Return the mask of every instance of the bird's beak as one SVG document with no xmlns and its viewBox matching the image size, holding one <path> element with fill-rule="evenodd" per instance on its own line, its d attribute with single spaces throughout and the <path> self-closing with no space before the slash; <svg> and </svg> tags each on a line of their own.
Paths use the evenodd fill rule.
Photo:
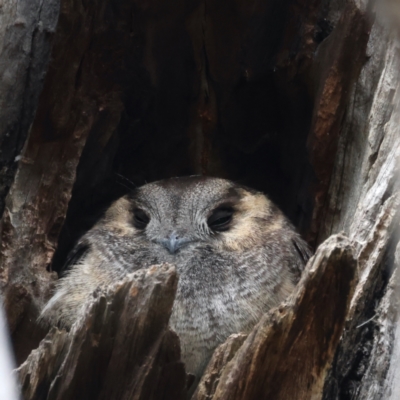
<svg viewBox="0 0 400 400">
<path fill-rule="evenodd" d="M 175 232 L 172 232 L 168 237 L 164 239 L 160 239 L 158 242 L 166 248 L 170 254 L 174 254 L 180 249 L 192 241 L 191 239 L 179 237 Z"/>
</svg>

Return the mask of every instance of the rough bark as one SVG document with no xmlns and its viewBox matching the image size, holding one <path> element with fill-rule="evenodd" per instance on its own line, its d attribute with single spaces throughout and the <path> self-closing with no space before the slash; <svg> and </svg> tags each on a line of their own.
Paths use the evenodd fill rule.
<svg viewBox="0 0 400 400">
<path fill-rule="evenodd" d="M 167 265 L 162 265 L 139 271 L 129 276 L 123 281 L 104 292 L 96 292 L 93 299 L 87 305 L 83 317 L 75 323 L 69 332 L 53 328 L 40 345 L 16 371 L 21 382 L 24 399 L 78 399 L 86 400 L 95 399 L 119 400 L 126 399 L 148 400 L 155 399 L 184 399 L 186 386 L 186 376 L 183 364 L 180 360 L 180 349 L 178 336 L 168 329 L 168 322 L 174 299 L 178 280 L 174 267 Z"/>
<path fill-rule="evenodd" d="M 339 142 L 338 151 L 329 189 L 328 199 L 321 222 L 320 235 L 325 237 L 341 229 L 350 237 L 356 249 L 356 255 L 359 261 L 359 279 L 352 302 L 345 331 L 325 388 L 325 399 L 353 398 L 357 399 L 382 398 L 374 392 L 374 386 L 379 386 L 383 393 L 387 389 L 387 364 L 376 365 L 375 359 L 381 350 L 379 344 L 382 340 L 391 338 L 388 343 L 386 358 L 395 362 L 394 347 L 395 339 L 394 334 L 387 336 L 387 324 L 399 315 L 387 315 L 388 321 L 378 315 L 386 308 L 385 300 L 391 291 L 387 284 L 395 268 L 394 253 L 398 240 L 399 204 L 399 174 L 400 138 L 398 121 L 400 112 L 399 81 L 400 76 L 399 39 L 398 33 L 382 10 L 378 10 L 367 46 L 368 61 L 364 64 L 357 82 L 352 88 Z M 370 386 L 371 375 L 363 375 L 375 367 L 374 384 Z"/>
<path fill-rule="evenodd" d="M 50 56 L 52 42 L 58 21 L 59 5 L 59 0 L 42 0 L 22 1 L 8 0 L 0 2 L 0 144 L 0 213 L 4 211 L 4 199 L 12 183 L 20 157 L 20 153 L 24 144 L 37 107 L 38 100 L 44 81 Z"/>
<path fill-rule="evenodd" d="M 198 387 L 192 397 L 192 400 L 208 400 L 213 398 L 223 372 L 224 372 L 227 365 L 233 358 L 248 336 L 246 333 L 232 334 L 226 341 L 216 349 L 203 375 Z"/>
<path fill-rule="evenodd" d="M 382 399 L 389 400 L 397 399 L 400 395 L 400 348 L 399 344 L 400 332 L 399 316 L 400 308 L 400 295 L 399 264 L 400 248 L 398 245 L 396 251 L 395 270 L 387 287 L 386 292 L 374 315 L 375 322 L 379 329 L 374 338 L 372 347 L 370 360 L 364 375 L 361 380 L 361 384 L 356 397 L 357 399 L 374 400 Z"/>
</svg>

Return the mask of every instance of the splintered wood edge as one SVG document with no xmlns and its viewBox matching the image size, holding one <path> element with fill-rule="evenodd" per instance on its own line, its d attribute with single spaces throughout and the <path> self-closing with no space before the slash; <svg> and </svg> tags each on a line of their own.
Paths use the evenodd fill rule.
<svg viewBox="0 0 400 400">
<path fill-rule="evenodd" d="M 98 291 L 88 303 L 82 316 L 73 326 L 69 332 L 53 328 L 39 346 L 15 372 L 19 379 L 25 400 L 37 399 L 38 393 L 44 391 L 53 399 L 61 399 L 84 391 L 86 382 L 88 387 L 97 379 L 95 375 L 98 360 L 108 360 L 97 373 L 101 378 L 102 388 L 95 387 L 100 397 L 109 392 L 111 398 L 117 398 L 114 390 L 120 390 L 135 394 L 135 398 L 142 399 L 152 398 L 149 394 L 165 389 L 176 393 L 175 398 L 180 399 L 184 394 L 186 379 L 183 364 L 180 360 L 180 349 L 178 336 L 169 330 L 168 323 L 176 291 L 178 279 L 175 267 L 165 264 L 134 272 L 122 281 L 103 291 Z M 131 355 L 139 354 L 144 363 L 136 365 Z M 136 376 L 136 383 L 133 388 L 126 383 L 132 380 Z M 121 367 L 125 374 L 117 367 L 120 360 L 126 368 Z M 123 357 L 119 357 L 120 352 L 124 352 Z M 174 383 L 172 390 L 169 381 Z"/>
<path fill-rule="evenodd" d="M 235 400 L 249 399 L 300 400 L 318 399 L 321 397 L 326 373 L 331 363 L 343 329 L 354 288 L 354 280 L 357 264 L 351 242 L 342 235 L 334 235 L 325 241 L 310 260 L 296 290 L 286 303 L 266 314 L 249 335 L 232 359 L 222 352 L 232 353 L 231 338 L 216 351 L 192 399 Z M 227 357 L 227 363 L 222 365 L 221 360 Z M 210 380 L 210 373 L 215 377 Z"/>
<path fill-rule="evenodd" d="M 248 335 L 244 333 L 232 334 L 224 343 L 217 347 L 206 369 L 196 390 L 191 399 L 192 400 L 208 400 L 212 398 L 218 384 L 223 371 L 227 364 L 235 355 L 244 342 Z"/>
<path fill-rule="evenodd" d="M 49 379 L 54 371 L 58 369 L 65 354 L 69 342 L 68 333 L 64 330 L 60 330 L 54 327 L 40 343 L 39 347 L 31 352 L 28 358 L 18 369 L 14 370 L 14 373 L 17 377 L 20 383 L 20 388 L 24 399 L 34 399 L 37 392 L 41 384 Z"/>
</svg>

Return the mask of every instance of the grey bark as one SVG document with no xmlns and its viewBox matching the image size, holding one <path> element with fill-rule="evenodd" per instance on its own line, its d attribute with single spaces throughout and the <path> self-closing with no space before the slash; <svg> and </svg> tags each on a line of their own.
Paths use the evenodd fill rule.
<svg viewBox="0 0 400 400">
<path fill-rule="evenodd" d="M 395 327 L 399 322 L 397 308 L 397 295 L 394 290 L 395 273 L 387 286 L 387 280 L 398 267 L 394 261 L 396 245 L 398 241 L 399 211 L 399 174 L 400 134 L 398 121 L 400 116 L 400 85 L 399 32 L 384 10 L 379 9 L 372 27 L 367 48 L 368 59 L 351 91 L 351 98 L 343 124 L 335 166 L 331 181 L 326 209 L 320 231 L 323 237 L 342 229 L 353 241 L 359 261 L 359 279 L 348 317 L 348 322 L 332 369 L 325 386 L 325 399 L 335 399 L 345 395 L 355 399 L 391 399 L 389 393 L 398 391 L 399 382 L 393 379 L 394 369 L 398 362 L 395 347 L 398 338 Z"/>
</svg>

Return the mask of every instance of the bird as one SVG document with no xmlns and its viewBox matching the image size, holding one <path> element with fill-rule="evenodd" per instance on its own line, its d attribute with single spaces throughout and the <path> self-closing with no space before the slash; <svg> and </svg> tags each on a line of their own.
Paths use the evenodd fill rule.
<svg viewBox="0 0 400 400">
<path fill-rule="evenodd" d="M 54 294 L 43 310 L 41 318 L 51 324 L 56 324 L 69 328 L 76 321 L 85 304 L 96 289 L 116 283 L 132 272 L 158 264 L 169 263 L 174 265 L 179 276 L 177 291 L 169 323 L 180 339 L 182 359 L 188 373 L 199 379 L 217 346 L 222 343 L 233 333 L 249 332 L 265 313 L 282 302 L 292 293 L 311 254 L 309 247 L 282 212 L 264 193 L 223 178 L 199 176 L 188 176 L 165 179 L 143 185 L 115 201 L 98 221 L 77 243 L 69 255 L 66 264 L 66 273 L 59 280 Z"/>
</svg>

